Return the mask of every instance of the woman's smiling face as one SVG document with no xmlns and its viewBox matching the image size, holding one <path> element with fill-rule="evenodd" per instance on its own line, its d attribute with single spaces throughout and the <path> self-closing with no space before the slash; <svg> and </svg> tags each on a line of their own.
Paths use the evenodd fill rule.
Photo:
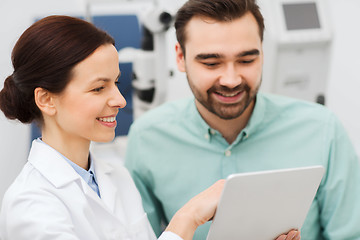
<svg viewBox="0 0 360 240">
<path fill-rule="evenodd" d="M 115 135 L 116 120 L 115 119 L 119 108 L 126 107 L 126 101 L 117 88 L 117 82 L 120 74 L 117 49 L 112 45 L 108 44 L 99 47 L 88 57 L 74 67 L 71 79 L 64 91 L 55 98 L 56 112 L 55 118 L 58 126 L 64 137 L 69 139 L 70 142 L 78 138 L 86 141 L 107 142 L 112 140 Z"/>
</svg>

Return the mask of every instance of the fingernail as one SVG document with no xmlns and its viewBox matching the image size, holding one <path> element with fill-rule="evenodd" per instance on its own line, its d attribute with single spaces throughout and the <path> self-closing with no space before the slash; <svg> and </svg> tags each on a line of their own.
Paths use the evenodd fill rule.
<svg viewBox="0 0 360 240">
<path fill-rule="evenodd" d="M 291 238 L 291 239 L 295 240 L 297 238 L 295 238 L 297 234 L 297 231 L 294 231 L 290 232 L 291 236 L 290 234 Z"/>
</svg>

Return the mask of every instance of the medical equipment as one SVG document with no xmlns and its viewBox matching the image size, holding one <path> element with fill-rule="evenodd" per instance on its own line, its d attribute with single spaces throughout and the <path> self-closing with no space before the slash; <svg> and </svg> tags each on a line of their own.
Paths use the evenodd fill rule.
<svg viewBox="0 0 360 240">
<path fill-rule="evenodd" d="M 133 79 L 132 84 L 134 89 L 133 98 L 133 114 L 134 120 L 140 116 L 146 111 L 164 102 L 166 97 L 167 82 L 171 74 L 169 67 L 168 69 L 167 52 L 167 44 L 166 33 L 173 21 L 173 14 L 169 10 L 161 8 L 155 1 L 154 6 L 145 13 L 140 15 L 140 22 L 143 26 L 142 31 L 143 36 L 141 49 L 125 48 L 119 51 L 119 62 L 133 62 Z"/>
<path fill-rule="evenodd" d="M 261 0 L 259 4 L 265 20 L 266 27 L 263 44 L 264 52 L 264 61 L 263 78 L 261 90 L 268 92 L 284 95 L 325 104 L 326 86 L 328 79 L 332 33 L 328 11 L 328 2 L 325 0 Z"/>
</svg>

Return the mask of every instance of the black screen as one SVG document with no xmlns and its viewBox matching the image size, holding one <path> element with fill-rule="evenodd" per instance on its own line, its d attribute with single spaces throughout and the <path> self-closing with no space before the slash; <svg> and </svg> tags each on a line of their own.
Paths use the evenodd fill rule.
<svg viewBox="0 0 360 240">
<path fill-rule="evenodd" d="M 315 3 L 297 3 L 295 4 L 283 4 L 283 7 L 285 18 L 287 30 L 291 30 L 312 29 L 319 29 L 320 27 L 320 23 L 317 10 L 317 7 Z"/>
</svg>

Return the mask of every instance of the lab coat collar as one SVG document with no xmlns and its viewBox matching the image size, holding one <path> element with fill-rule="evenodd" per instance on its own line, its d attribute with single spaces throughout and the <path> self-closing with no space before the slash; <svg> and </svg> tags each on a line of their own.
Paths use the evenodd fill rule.
<svg viewBox="0 0 360 240">
<path fill-rule="evenodd" d="M 36 140 L 34 140 L 29 154 L 28 161 L 46 178 L 57 188 L 60 188 L 74 181 L 82 179 L 71 166 L 66 161 L 61 155 L 61 154 L 51 147 L 47 145 Z"/>
<path fill-rule="evenodd" d="M 111 174 L 115 169 L 108 163 L 99 161 L 92 155 L 94 162 L 101 198 L 93 191 L 81 177 L 61 155 L 61 154 L 48 145 L 35 140 L 34 140 L 29 154 L 28 161 L 47 179 L 57 188 L 60 188 L 75 181 L 80 185 L 85 195 L 92 199 L 99 204 L 106 208 L 114 214 L 117 194 L 117 189 L 111 180 Z"/>
</svg>

